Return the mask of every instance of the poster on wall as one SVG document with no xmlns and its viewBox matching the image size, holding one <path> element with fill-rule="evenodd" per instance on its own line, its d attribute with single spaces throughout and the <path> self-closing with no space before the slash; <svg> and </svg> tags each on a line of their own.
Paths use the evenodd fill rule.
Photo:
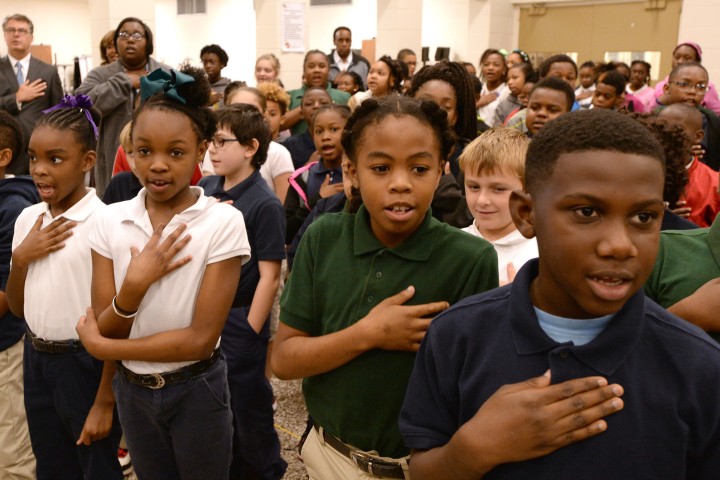
<svg viewBox="0 0 720 480">
<path fill-rule="evenodd" d="M 304 52 L 304 10 L 305 4 L 301 3 L 282 3 L 281 33 L 282 37 L 281 42 L 282 48 L 282 52 Z"/>
</svg>

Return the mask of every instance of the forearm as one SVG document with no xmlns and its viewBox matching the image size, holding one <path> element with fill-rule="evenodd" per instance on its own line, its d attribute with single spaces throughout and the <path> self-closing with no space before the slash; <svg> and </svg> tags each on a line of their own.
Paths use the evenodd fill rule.
<svg viewBox="0 0 720 480">
<path fill-rule="evenodd" d="M 0 291 L 0 317 L 4 316 L 9 310 L 9 307 L 6 294 L 2 291 Z"/>
<path fill-rule="evenodd" d="M 424 451 L 414 451 L 409 463 L 411 476 L 415 480 L 440 480 L 444 479 L 461 480 L 478 480 L 490 471 L 496 465 L 482 464 L 486 452 L 471 451 L 463 447 L 462 434 L 462 428 L 456 432 L 448 443 L 440 447 Z M 487 437 L 492 439 L 492 434 Z"/>
<path fill-rule="evenodd" d="M 700 302 L 696 301 L 690 296 L 667 308 L 668 311 L 681 318 L 689 322 L 694 324 L 707 332 L 720 332 L 720 318 L 715 310 L 709 309 Z"/>
<path fill-rule="evenodd" d="M 91 344 L 85 345 L 87 350 L 96 358 L 103 360 L 129 360 L 153 362 L 166 362 L 197 361 L 209 358 L 214 350 L 221 332 L 210 332 L 191 326 L 185 328 L 165 331 L 146 337 L 131 339 L 117 339 L 101 337 L 94 338 Z"/>
<path fill-rule="evenodd" d="M 283 129 L 290 129 L 294 127 L 303 120 L 300 107 L 296 107 L 286 113 L 285 118 L 283 125 Z"/>
<path fill-rule="evenodd" d="M 267 276 L 261 276 L 254 295 L 248 315 L 248 322 L 255 332 L 259 333 L 262 329 L 270 314 L 276 293 L 279 286 L 279 262 L 277 274 L 271 277 Z"/>
<path fill-rule="evenodd" d="M 103 370 L 100 383 L 96 395 L 94 403 L 98 405 L 110 406 L 114 406 L 115 401 L 112 389 L 112 382 L 116 369 L 115 363 L 112 361 L 104 361 Z"/>
<path fill-rule="evenodd" d="M 114 339 L 124 339 L 128 338 L 135 318 L 125 318 L 116 314 L 111 305 L 112 299 L 103 299 L 97 304 L 92 304 L 96 312 L 101 312 L 98 316 L 98 326 L 103 336 Z M 125 282 L 121 287 L 120 291 L 115 298 L 117 305 L 127 312 L 137 312 L 139 306 L 147 291 L 147 288 L 126 286 Z"/>
<path fill-rule="evenodd" d="M 24 287 L 28 271 L 28 267 L 14 263 L 11 268 L 5 292 L 7 301 L 10 311 L 16 316 L 20 318 L 24 318 Z"/>
<path fill-rule="evenodd" d="M 282 331 L 289 327 L 280 323 L 271 360 L 272 369 L 277 377 L 284 380 L 288 379 L 303 378 L 320 374 L 336 369 L 346 364 L 367 351 L 373 348 L 364 332 L 364 326 L 359 322 L 347 328 L 330 334 L 314 337 L 298 335 L 283 339 Z"/>
</svg>

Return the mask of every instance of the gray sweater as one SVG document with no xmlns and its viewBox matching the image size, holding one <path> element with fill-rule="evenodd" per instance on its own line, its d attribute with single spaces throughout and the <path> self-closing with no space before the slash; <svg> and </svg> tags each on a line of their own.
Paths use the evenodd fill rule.
<svg viewBox="0 0 720 480">
<path fill-rule="evenodd" d="M 131 121 L 134 108 L 134 94 L 130 77 L 125 72 L 121 63 L 117 61 L 105 66 L 100 66 L 90 71 L 76 92 L 88 95 L 102 115 L 102 120 L 99 127 L 99 135 L 97 149 L 98 156 L 95 168 L 95 178 L 97 194 L 101 198 L 110 181 L 112 173 L 115 156 L 120 143 L 119 138 L 120 133 L 126 124 Z M 160 68 L 170 71 L 171 67 L 149 58 L 148 63 L 148 73 Z"/>
</svg>

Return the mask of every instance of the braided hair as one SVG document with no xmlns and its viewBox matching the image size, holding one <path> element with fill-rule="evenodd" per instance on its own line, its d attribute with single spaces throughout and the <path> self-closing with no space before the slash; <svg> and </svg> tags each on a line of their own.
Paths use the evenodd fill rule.
<svg viewBox="0 0 720 480">
<path fill-rule="evenodd" d="M 457 119 L 453 128 L 457 137 L 472 141 L 477 135 L 477 116 L 475 108 L 475 89 L 471 76 L 461 63 L 443 60 L 431 66 L 425 66 L 414 75 L 411 86 L 407 93 L 408 97 L 414 97 L 422 85 L 432 80 L 439 80 L 447 83 L 455 90 Z"/>
<path fill-rule="evenodd" d="M 347 156 L 354 164 L 357 160 L 358 152 L 365 138 L 364 133 L 368 126 L 377 125 L 389 116 L 397 117 L 410 116 L 431 127 L 436 137 L 440 151 L 440 157 L 444 162 L 448 159 L 455 145 L 456 137 L 448 124 L 446 112 L 433 101 L 418 101 L 404 96 L 390 96 L 377 98 L 371 97 L 358 106 L 348 120 L 343 131 L 341 143 Z"/>
<path fill-rule="evenodd" d="M 62 131 L 70 130 L 74 135 L 76 140 L 83 148 L 85 152 L 96 149 L 97 139 L 95 131 L 96 125 L 99 125 L 101 118 L 101 114 L 94 106 L 86 109 L 76 107 L 74 108 L 61 108 L 50 111 L 39 118 L 35 125 L 35 129 L 42 127 L 48 127 Z M 89 112 L 95 125 L 91 124 L 85 112 L 86 110 Z"/>
</svg>

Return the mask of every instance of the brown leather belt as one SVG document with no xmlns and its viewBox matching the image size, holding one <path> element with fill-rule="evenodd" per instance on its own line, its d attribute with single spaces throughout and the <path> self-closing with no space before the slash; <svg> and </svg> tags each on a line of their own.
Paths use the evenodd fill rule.
<svg viewBox="0 0 720 480">
<path fill-rule="evenodd" d="M 119 372 L 131 383 L 150 389 L 159 389 L 174 384 L 183 382 L 189 379 L 200 375 L 208 371 L 212 365 L 216 362 L 219 357 L 219 349 L 216 349 L 210 358 L 205 360 L 200 361 L 170 372 L 147 374 L 138 374 L 126 368 L 121 362 L 117 362 Z"/>
<path fill-rule="evenodd" d="M 27 327 L 26 332 L 28 337 L 34 349 L 39 352 L 52 354 L 75 353 L 85 351 L 85 349 L 81 342 L 75 339 L 55 341 L 57 340 L 48 340 L 38 337 Z"/>
<path fill-rule="evenodd" d="M 363 472 L 376 476 L 400 479 L 405 479 L 405 474 L 402 465 L 397 462 L 393 462 L 371 455 L 347 445 L 339 439 L 322 429 L 322 436 L 324 441 L 339 453 L 353 461 Z M 315 430 L 320 434 L 320 426 L 314 423 Z"/>
</svg>

